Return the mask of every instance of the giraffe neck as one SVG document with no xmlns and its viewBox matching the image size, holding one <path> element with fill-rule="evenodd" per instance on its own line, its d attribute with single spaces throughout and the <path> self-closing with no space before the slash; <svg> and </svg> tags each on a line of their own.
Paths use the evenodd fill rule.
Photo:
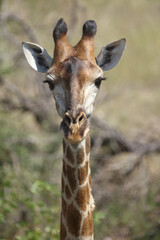
<svg viewBox="0 0 160 240">
<path fill-rule="evenodd" d="M 93 217 L 94 201 L 91 192 L 91 186 L 90 163 L 90 138 L 89 133 L 86 138 L 81 142 L 75 145 L 70 143 L 63 139 L 63 155 L 64 153 L 63 162 L 62 185 L 62 206 L 61 219 L 60 240 L 94 240 L 93 233 Z"/>
</svg>

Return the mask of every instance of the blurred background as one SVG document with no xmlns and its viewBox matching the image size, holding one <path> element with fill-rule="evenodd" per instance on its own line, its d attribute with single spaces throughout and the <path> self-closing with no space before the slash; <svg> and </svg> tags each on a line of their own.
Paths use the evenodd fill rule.
<svg viewBox="0 0 160 240">
<path fill-rule="evenodd" d="M 59 130 L 60 119 L 57 114 L 51 94 L 47 86 L 43 84 L 44 76 L 32 70 L 26 61 L 22 52 L 21 41 L 28 41 L 37 43 L 47 49 L 48 53 L 52 56 L 54 47 L 52 36 L 53 27 L 62 16 L 68 24 L 68 39 L 74 45 L 80 40 L 83 23 L 89 19 L 93 19 L 97 22 L 98 30 L 95 41 L 95 53 L 98 54 L 102 46 L 124 37 L 128 40 L 126 48 L 118 67 L 104 74 L 107 78 L 100 90 L 97 99 L 96 107 L 91 122 L 91 131 L 92 149 L 91 158 L 93 185 L 93 193 L 96 203 L 96 208 L 94 213 L 95 235 L 95 240 L 160 240 L 160 78 L 160 0 L 80 0 L 64 0 L 0 0 L 0 240 L 44 240 L 59 239 L 60 199 L 60 190 L 62 155 L 62 136 Z"/>
</svg>

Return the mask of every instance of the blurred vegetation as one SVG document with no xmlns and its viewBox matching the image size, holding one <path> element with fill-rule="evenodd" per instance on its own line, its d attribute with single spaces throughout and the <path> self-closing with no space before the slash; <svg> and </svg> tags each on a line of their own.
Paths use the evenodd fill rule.
<svg viewBox="0 0 160 240">
<path fill-rule="evenodd" d="M 1 108 L 0 125 L 0 133 L 1 131 L 0 140 L 1 143 L 0 148 L 0 162 L 1 166 L 0 171 L 0 183 L 1 181 L 0 190 L 0 231 L 1 239 L 18 239 L 16 240 L 25 239 L 57 239 L 58 236 L 60 208 L 60 193 L 58 183 L 52 183 L 50 179 L 55 176 L 50 176 L 55 168 L 54 160 L 59 160 L 59 156 L 55 159 L 56 153 L 59 148 L 59 144 L 53 140 L 51 140 L 45 144 L 41 145 L 46 136 L 43 136 L 43 139 L 34 139 L 33 137 L 24 124 L 23 125 L 11 120 L 11 114 L 6 113 Z M 49 158 L 54 156 L 52 163 Z M 50 146 L 50 145 L 52 145 L 52 150 Z"/>
<path fill-rule="evenodd" d="M 67 21 L 69 30 L 68 35 L 70 42 L 74 45 L 80 39 L 83 23 L 88 19 L 96 19 L 98 30 L 95 42 L 95 54 L 99 52 L 101 47 L 108 43 L 123 37 L 127 38 L 127 45 L 120 63 L 114 70 L 106 73 L 108 80 L 100 90 L 94 115 L 106 122 L 112 129 L 116 129 L 137 146 L 142 144 L 146 145 L 150 143 L 160 143 L 160 85 L 159 81 L 160 71 L 160 56 L 159 52 L 160 40 L 159 26 L 160 20 L 160 0 L 154 0 L 101 0 L 97 1 L 81 0 L 65 0 L 50 0 L 46 2 L 41 0 L 0 0 L 0 7 L 0 155 L 0 240 L 44 240 L 59 239 L 60 199 L 60 192 L 62 148 L 61 144 L 62 138 L 59 128 L 60 119 L 57 115 L 53 101 L 47 87 L 42 84 L 43 76 L 34 72 L 27 64 L 22 52 L 21 41 L 31 41 L 41 44 L 52 55 L 53 49 L 52 30 L 58 19 L 62 17 Z M 92 165 L 93 191 L 96 202 L 96 207 L 94 215 L 95 231 L 95 239 L 102 240 L 160 240 L 160 156 L 158 148 L 145 156 L 138 158 L 134 151 L 123 149 L 114 141 L 109 140 L 101 136 L 103 131 L 91 124 L 92 150 Z"/>
</svg>

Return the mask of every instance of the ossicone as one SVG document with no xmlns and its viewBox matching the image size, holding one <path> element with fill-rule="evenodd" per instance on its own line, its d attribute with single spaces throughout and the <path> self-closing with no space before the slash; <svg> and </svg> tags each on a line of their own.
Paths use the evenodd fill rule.
<svg viewBox="0 0 160 240">
<path fill-rule="evenodd" d="M 83 36 L 90 37 L 94 37 L 95 33 L 96 35 L 97 30 L 97 26 L 95 21 L 93 20 L 89 20 L 85 22 L 83 26 Z"/>
<path fill-rule="evenodd" d="M 56 25 L 53 31 L 53 35 L 54 41 L 56 41 L 61 38 L 61 37 L 66 35 L 67 31 L 67 25 L 63 19 L 62 18 L 60 19 L 59 20 Z"/>
</svg>

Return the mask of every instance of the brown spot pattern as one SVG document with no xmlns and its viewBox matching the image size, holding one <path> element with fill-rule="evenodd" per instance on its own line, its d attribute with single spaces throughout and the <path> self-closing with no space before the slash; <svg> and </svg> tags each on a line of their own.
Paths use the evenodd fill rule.
<svg viewBox="0 0 160 240">
<path fill-rule="evenodd" d="M 86 141 L 86 154 L 88 155 L 90 152 L 90 138 L 89 134 L 87 134 Z"/>
<path fill-rule="evenodd" d="M 63 193 L 65 189 L 65 185 L 63 175 L 62 176 L 62 191 Z"/>
<path fill-rule="evenodd" d="M 90 198 L 90 194 L 88 185 L 84 186 L 84 187 L 79 189 L 76 197 L 77 203 L 79 206 L 81 210 L 86 211 L 87 204 L 89 204 Z"/>
<path fill-rule="evenodd" d="M 89 183 L 91 189 L 92 187 L 92 182 L 91 175 L 89 175 Z"/>
<path fill-rule="evenodd" d="M 77 163 L 80 164 L 84 161 L 85 153 L 84 154 L 84 150 L 85 149 L 81 148 L 77 151 Z"/>
<path fill-rule="evenodd" d="M 88 215 L 85 219 L 83 223 L 82 232 L 82 236 L 89 236 L 93 234 L 93 212 L 89 212 L 91 213 L 88 213 Z"/>
<path fill-rule="evenodd" d="M 62 211 L 63 215 L 66 220 L 67 224 L 67 227 L 70 233 L 76 237 L 80 235 L 85 236 L 89 236 L 93 234 L 93 215 L 92 213 L 88 213 L 88 215 L 84 220 L 82 228 L 82 232 L 80 234 L 80 229 L 82 218 L 81 214 L 73 204 L 74 203 L 68 204 L 67 203 L 63 197 L 62 198 Z M 65 159 L 63 159 L 63 170 L 64 178 L 65 176 L 68 180 L 70 188 L 65 184 L 63 176 L 62 179 L 62 192 L 65 192 L 66 198 L 70 199 L 77 186 L 76 177 L 75 173 L 76 169 L 72 167 L 66 163 Z M 89 204 L 90 200 L 91 178 L 90 174 L 89 177 L 89 183 L 84 186 L 83 188 L 79 188 L 76 197 L 77 204 L 82 211 L 86 211 L 87 209 L 87 205 Z M 85 154 L 89 154 L 90 150 L 90 140 L 89 133 L 86 138 L 85 147 L 87 149 L 80 148 L 77 152 L 77 160 L 76 164 L 81 164 L 84 162 L 85 158 Z M 89 161 L 86 161 L 85 165 L 83 167 L 79 167 L 77 170 L 78 170 L 78 180 L 80 185 L 84 183 L 89 173 Z M 65 141 L 63 139 L 63 150 L 66 155 L 67 160 L 72 164 L 76 163 L 75 162 L 74 156 L 70 147 L 71 146 L 67 146 Z M 61 219 L 61 239 L 65 239 L 72 240 L 68 238 L 67 237 L 67 233 L 64 225 Z"/>
<path fill-rule="evenodd" d="M 73 168 L 68 165 L 67 166 L 67 177 L 70 187 L 72 191 L 72 194 L 76 188 L 76 179 L 75 172 L 75 168 Z"/>
<path fill-rule="evenodd" d="M 69 199 L 71 197 L 71 193 L 69 188 L 68 187 L 67 185 L 65 188 L 65 193 L 67 198 Z"/>
<path fill-rule="evenodd" d="M 62 64 L 60 64 L 73 56 L 80 59 L 84 59 L 89 60 L 92 64 L 94 68 L 94 72 L 98 72 L 98 67 L 95 63 L 94 48 L 94 37 L 96 26 L 96 24 L 92 21 L 86 22 L 84 26 L 83 35 L 81 39 L 75 47 L 73 47 L 67 42 L 66 36 L 67 28 L 65 22 L 61 19 L 56 26 L 54 33 L 55 46 L 54 53 L 54 60 L 51 68 L 54 74 L 58 76 L 66 76 L 66 71 L 62 71 Z M 82 219 L 81 215 L 78 210 L 74 207 L 73 203 L 68 205 L 62 197 L 62 212 L 66 217 L 66 221 L 68 225 L 69 232 L 78 238 Z M 65 161 L 63 161 L 63 172 L 64 176 L 68 179 L 72 192 L 76 189 L 76 182 L 75 169 L 65 164 Z M 86 76 L 89 71 L 93 72 L 93 69 L 91 69 L 91 66 L 83 66 L 86 72 L 83 78 L 81 66 L 78 64 L 73 72 L 68 71 L 67 75 L 67 79 L 74 79 L 69 76 L 74 74 L 77 78 L 77 69 L 78 69 L 82 77 L 78 77 L 79 81 L 83 86 L 87 78 Z M 83 222 L 82 233 L 83 236 L 92 235 L 93 231 L 93 214 L 89 213 L 87 217 Z M 79 190 L 77 196 L 77 201 L 79 205 L 83 209 L 83 203 L 89 201 L 90 193 L 88 184 L 83 188 Z M 63 151 L 66 152 L 66 157 L 70 163 L 74 163 L 74 157 L 72 151 L 68 146 L 66 149 L 66 144 L 63 140 Z M 86 166 L 77 172 L 82 183 L 84 181 L 85 177 L 88 173 L 88 167 Z M 85 153 L 83 149 L 80 149 L 77 154 L 77 163 L 82 163 L 85 157 Z M 61 218 L 61 235 L 60 239 L 72 240 L 67 237 L 66 230 Z M 86 141 L 86 153 L 89 154 L 90 150 L 90 139 L 88 134 Z M 66 191 L 66 196 L 71 194 L 69 190 L 65 185 L 62 179 L 62 189 Z M 71 95 L 75 96 L 75 88 L 72 88 L 73 94 Z M 75 139 L 81 138 L 82 137 L 76 134 Z M 61 77 L 62 81 L 64 82 L 66 78 Z M 57 110 L 60 106 L 56 103 Z M 80 99 L 84 99 L 80 95 Z M 93 29 L 93 22 L 95 27 Z M 83 130 L 82 132 L 79 134 L 83 134 Z M 79 61 L 81 64 L 82 61 Z"/>
<path fill-rule="evenodd" d="M 87 161 L 84 167 L 79 168 L 78 171 L 78 178 L 80 186 L 82 184 L 83 184 L 86 179 L 86 178 L 88 175 L 88 161 Z"/>
<path fill-rule="evenodd" d="M 70 163 L 74 164 L 74 157 L 72 152 L 69 146 L 68 145 L 66 153 L 66 157 Z"/>
<path fill-rule="evenodd" d="M 67 208 L 67 204 L 63 197 L 62 198 L 62 212 L 64 217 L 66 218 Z"/>
<path fill-rule="evenodd" d="M 74 207 L 73 202 L 72 204 L 68 206 L 67 217 L 67 222 L 68 228 L 70 233 L 77 237 L 78 236 L 79 236 L 80 227 L 82 219 L 82 218 L 78 210 Z"/>
<path fill-rule="evenodd" d="M 64 158 L 63 161 L 63 173 L 65 177 L 67 174 L 67 169 L 66 164 Z"/>
<path fill-rule="evenodd" d="M 61 228 L 60 233 L 61 239 L 65 239 L 67 235 L 67 234 L 64 224 L 62 223 L 62 219 L 61 221 L 61 226 L 60 230 Z"/>
</svg>

